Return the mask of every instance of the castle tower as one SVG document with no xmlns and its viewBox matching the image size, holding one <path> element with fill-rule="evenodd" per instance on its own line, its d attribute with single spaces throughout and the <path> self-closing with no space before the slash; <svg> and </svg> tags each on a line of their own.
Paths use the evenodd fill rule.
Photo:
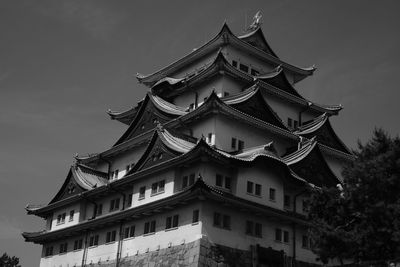
<svg viewBox="0 0 400 267">
<path fill-rule="evenodd" d="M 307 194 L 309 187 L 334 186 L 341 182 L 341 166 L 354 156 L 336 135 L 329 121 L 330 116 L 338 115 L 342 107 L 338 105 L 321 105 L 305 98 L 294 88 L 295 84 L 313 74 L 316 68 L 300 68 L 281 60 L 270 48 L 262 31 L 259 13 L 244 36 L 236 36 L 225 23 L 217 35 L 208 42 L 171 64 L 149 75 L 137 75 L 138 82 L 150 89 L 143 100 L 137 103 L 136 107 L 123 112 L 108 111 L 111 118 L 127 125 L 127 129 L 110 149 L 87 157 L 76 157 L 76 163 L 70 168 L 65 181 L 53 199 L 45 206 L 27 205 L 27 212 L 46 219 L 45 229 L 39 232 L 23 233 L 25 241 L 43 245 L 40 267 L 67 266 L 182 266 L 265 266 L 293 266 L 304 263 L 317 264 L 307 233 Z"/>
</svg>

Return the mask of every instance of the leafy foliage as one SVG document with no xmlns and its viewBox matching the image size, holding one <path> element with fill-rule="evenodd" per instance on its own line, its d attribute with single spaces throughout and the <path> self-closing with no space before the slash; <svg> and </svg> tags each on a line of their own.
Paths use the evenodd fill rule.
<svg viewBox="0 0 400 267">
<path fill-rule="evenodd" d="M 312 224 L 311 237 L 314 243 L 314 251 L 324 263 L 333 258 L 344 259 L 352 259 L 356 261 L 370 261 L 396 259 L 400 257 L 400 137 L 392 138 L 381 129 L 374 129 L 373 138 L 364 145 L 359 142 L 358 150 L 353 152 L 357 158 L 343 169 L 344 184 L 335 188 L 325 188 L 313 191 L 311 195 L 309 216 Z"/>
<path fill-rule="evenodd" d="M 0 257 L 0 267 L 22 267 L 19 264 L 19 258 L 18 258 L 14 256 L 11 257 L 5 253 Z"/>
</svg>

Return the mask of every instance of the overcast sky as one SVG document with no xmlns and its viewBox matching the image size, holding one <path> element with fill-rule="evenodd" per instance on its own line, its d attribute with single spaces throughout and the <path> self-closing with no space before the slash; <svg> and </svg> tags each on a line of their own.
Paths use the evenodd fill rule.
<svg viewBox="0 0 400 267">
<path fill-rule="evenodd" d="M 43 229 L 45 221 L 33 216 L 27 216 L 24 209 L 26 204 L 47 203 L 55 194 L 64 181 L 75 154 L 99 152 L 110 147 L 126 129 L 120 122 L 110 120 L 105 112 L 109 108 L 116 110 L 126 110 L 135 105 L 145 94 L 148 89 L 138 84 L 134 76 L 136 72 L 148 74 L 176 60 L 215 36 L 225 20 L 235 34 L 242 33 L 246 19 L 248 23 L 259 9 L 262 13 L 262 28 L 271 47 L 281 59 L 300 67 L 317 66 L 315 74 L 297 85 L 299 92 L 315 102 L 326 104 L 343 104 L 344 110 L 332 120 L 336 132 L 349 147 L 355 147 L 357 139 L 367 140 L 375 126 L 381 126 L 394 136 L 400 132 L 399 114 L 400 40 L 400 1 L 213 1 L 31 1 L 0 1 L 0 234 L 0 253 L 5 252 L 20 257 L 23 266 L 35 266 L 39 264 L 40 246 L 22 242 L 21 231 L 37 231 Z"/>
</svg>

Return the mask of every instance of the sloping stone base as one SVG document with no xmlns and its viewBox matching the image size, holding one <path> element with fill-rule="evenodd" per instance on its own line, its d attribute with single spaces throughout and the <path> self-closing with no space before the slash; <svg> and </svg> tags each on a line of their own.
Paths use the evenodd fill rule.
<svg viewBox="0 0 400 267">
<path fill-rule="evenodd" d="M 119 265 L 119 267 L 129 267 L 133 266 L 138 267 L 223 267 L 243 267 L 252 266 L 251 255 L 251 251 L 244 251 L 210 243 L 206 238 L 202 238 L 193 242 L 159 250 L 133 256 L 125 257 L 121 258 Z M 86 266 L 91 267 L 115 267 L 116 263 L 115 260 L 91 264 L 87 262 Z"/>
</svg>

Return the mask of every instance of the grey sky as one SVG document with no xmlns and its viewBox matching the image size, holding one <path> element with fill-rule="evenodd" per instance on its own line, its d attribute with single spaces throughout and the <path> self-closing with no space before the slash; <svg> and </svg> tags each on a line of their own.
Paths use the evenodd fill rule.
<svg viewBox="0 0 400 267">
<path fill-rule="evenodd" d="M 38 266 L 40 246 L 23 243 L 20 231 L 35 231 L 43 228 L 44 220 L 25 215 L 24 206 L 28 203 L 47 203 L 54 195 L 64 180 L 75 153 L 99 152 L 109 147 L 123 132 L 126 127 L 118 122 L 109 120 L 105 112 L 109 108 L 116 110 L 125 110 L 135 105 L 144 95 L 147 89 L 137 83 L 133 75 L 137 72 L 148 74 L 181 57 L 211 38 L 219 31 L 225 19 L 235 33 L 242 33 L 246 14 L 248 23 L 258 9 L 262 12 L 263 30 L 270 45 L 281 58 L 297 66 L 309 66 L 316 64 L 318 69 L 313 76 L 298 84 L 297 88 L 303 95 L 318 103 L 343 104 L 344 110 L 332 120 L 337 133 L 347 145 L 354 148 L 358 137 L 366 141 L 375 126 L 381 126 L 393 135 L 400 133 L 398 79 L 400 72 L 399 1 L 182 1 L 13 1 L 1 0 L 0 6 L 0 250 L 20 257 L 24 266 Z"/>
</svg>

